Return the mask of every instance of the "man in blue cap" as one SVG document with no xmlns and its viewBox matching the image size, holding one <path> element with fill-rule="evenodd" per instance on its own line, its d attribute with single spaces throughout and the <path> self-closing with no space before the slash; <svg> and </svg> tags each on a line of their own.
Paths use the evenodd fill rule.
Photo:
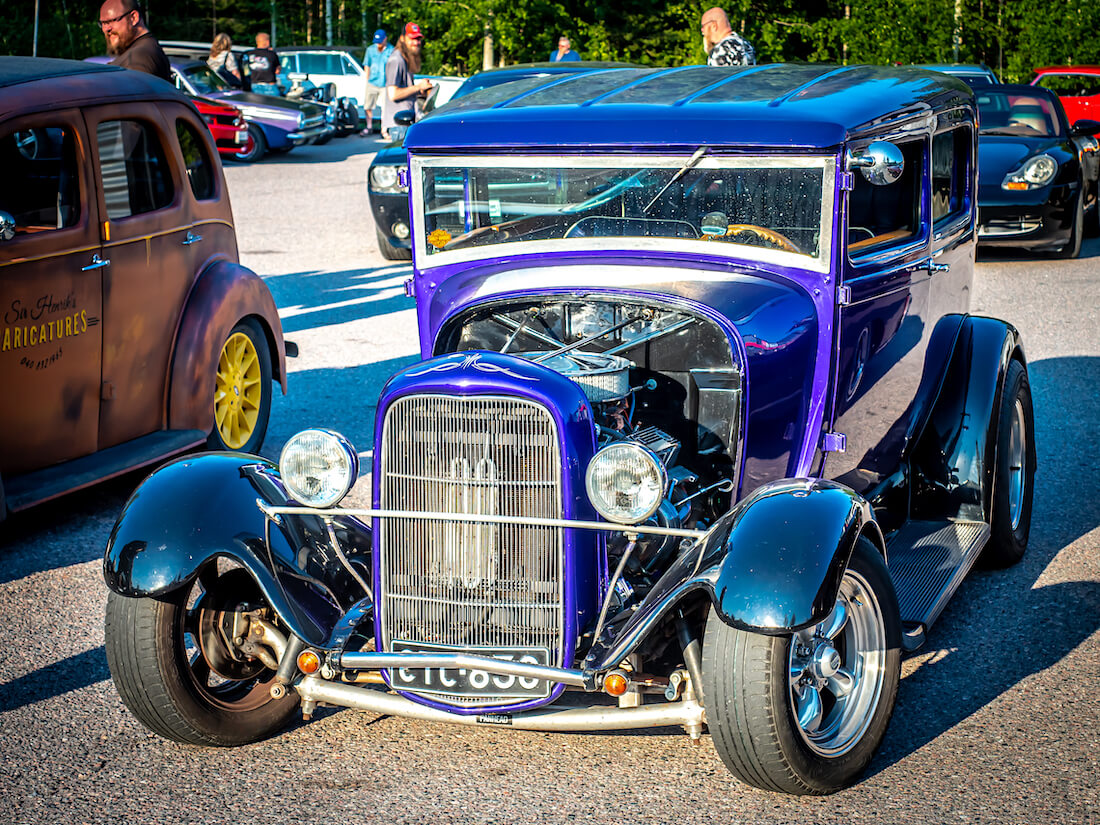
<svg viewBox="0 0 1100 825">
<path fill-rule="evenodd" d="M 388 44 L 386 30 L 378 29 L 374 34 L 372 44 L 367 47 L 364 66 L 367 72 L 367 79 L 364 100 L 364 109 L 366 121 L 366 127 L 360 134 L 365 137 L 371 135 L 373 128 L 373 109 L 380 100 L 382 106 L 386 107 L 385 82 L 385 65 L 393 50 L 393 46 Z"/>
</svg>

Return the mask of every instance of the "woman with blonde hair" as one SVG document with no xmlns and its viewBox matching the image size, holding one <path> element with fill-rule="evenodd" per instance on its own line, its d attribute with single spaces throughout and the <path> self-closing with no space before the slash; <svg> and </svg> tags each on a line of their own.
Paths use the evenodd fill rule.
<svg viewBox="0 0 1100 825">
<path fill-rule="evenodd" d="M 232 41 L 225 32 L 215 35 L 207 62 L 208 66 L 221 77 L 235 86 L 241 86 L 241 76 L 237 60 L 231 49 Z"/>
</svg>

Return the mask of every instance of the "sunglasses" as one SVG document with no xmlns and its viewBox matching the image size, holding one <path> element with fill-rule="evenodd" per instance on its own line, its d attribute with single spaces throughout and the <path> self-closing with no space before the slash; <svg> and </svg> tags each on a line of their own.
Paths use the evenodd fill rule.
<svg viewBox="0 0 1100 825">
<path fill-rule="evenodd" d="M 128 17 L 134 11 L 131 11 L 110 19 L 97 21 L 102 29 L 103 29 Z"/>
</svg>

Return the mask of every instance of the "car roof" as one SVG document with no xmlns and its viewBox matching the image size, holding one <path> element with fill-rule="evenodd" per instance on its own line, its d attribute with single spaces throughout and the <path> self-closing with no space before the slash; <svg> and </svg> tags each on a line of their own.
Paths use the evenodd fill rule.
<svg viewBox="0 0 1100 825">
<path fill-rule="evenodd" d="M 174 98 L 187 99 L 170 84 L 150 74 L 107 64 L 49 58 L 0 56 L 0 116 L 46 109 L 54 109 L 110 100 L 144 98 Z"/>
<path fill-rule="evenodd" d="M 816 148 L 833 147 L 880 124 L 948 105 L 962 105 L 973 101 L 969 87 L 955 77 L 914 67 L 842 66 L 819 64 L 768 64 L 749 67 L 688 66 L 669 69 L 618 68 L 515 81 L 476 92 L 436 110 L 411 128 L 404 144 L 411 149 L 510 146 L 679 146 L 720 145 Z"/>
<path fill-rule="evenodd" d="M 1060 66 L 1055 66 L 1039 67 L 1032 70 L 1037 73 L 1063 73 L 1086 74 L 1100 74 L 1100 66 L 1096 65 L 1064 65 Z"/>
<path fill-rule="evenodd" d="M 975 91 L 975 98 L 990 94 L 996 94 L 1004 96 L 1023 95 L 1038 97 L 1045 97 L 1052 101 L 1059 103 L 1059 98 L 1055 92 L 1044 87 L 1025 84 L 989 84 Z"/>
<path fill-rule="evenodd" d="M 308 45 L 304 46 L 281 46 L 274 49 L 277 53 L 292 52 L 344 52 L 352 54 L 363 50 L 363 46 L 317 45 Z"/>
</svg>

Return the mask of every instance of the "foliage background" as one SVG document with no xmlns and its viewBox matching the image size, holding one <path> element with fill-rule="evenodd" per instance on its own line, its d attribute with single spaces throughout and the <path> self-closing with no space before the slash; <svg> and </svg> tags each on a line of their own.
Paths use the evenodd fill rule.
<svg viewBox="0 0 1100 825">
<path fill-rule="evenodd" d="M 257 31 L 270 31 L 274 22 L 276 45 L 326 43 L 326 3 L 331 4 L 332 42 L 363 47 L 375 29 L 382 27 L 394 35 L 407 19 L 419 22 L 425 30 L 424 71 L 465 75 L 481 69 L 488 53 L 494 66 L 547 59 L 560 34 L 567 34 L 584 59 L 626 61 L 655 66 L 680 65 L 705 61 L 698 21 L 710 2 L 633 0 L 281 0 L 144 0 L 151 28 L 160 39 L 211 41 L 214 31 L 227 31 L 237 43 L 249 43 Z M 985 62 L 1008 81 L 1028 81 L 1033 66 L 1100 63 L 1100 2 L 1093 0 L 854 0 L 727 0 L 725 7 L 734 26 L 753 42 L 760 62 L 801 61 L 846 63 L 941 62 Z M 80 58 L 104 51 L 102 36 L 95 22 L 101 0 L 39 0 L 38 55 Z M 35 0 L 7 0 L 6 26 L 0 27 L 0 54 L 32 54 Z"/>
</svg>

